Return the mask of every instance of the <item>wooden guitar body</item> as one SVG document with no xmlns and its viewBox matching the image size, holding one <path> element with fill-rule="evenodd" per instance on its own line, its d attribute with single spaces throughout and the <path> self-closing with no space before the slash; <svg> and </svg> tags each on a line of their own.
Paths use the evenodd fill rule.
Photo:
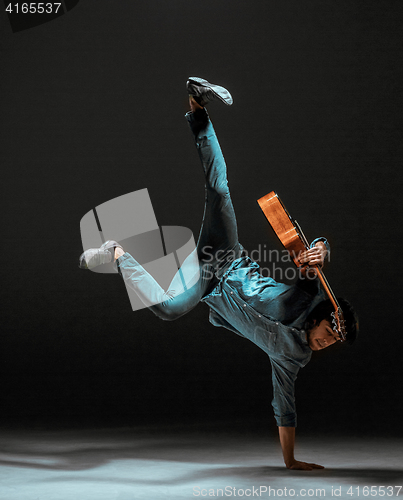
<svg viewBox="0 0 403 500">
<path fill-rule="evenodd" d="M 295 264 L 299 267 L 298 257 L 299 253 L 305 251 L 308 247 L 297 223 L 291 217 L 280 199 L 274 191 L 272 191 L 265 196 L 259 199 L 258 202 L 267 219 L 283 245 L 289 252 Z"/>
</svg>

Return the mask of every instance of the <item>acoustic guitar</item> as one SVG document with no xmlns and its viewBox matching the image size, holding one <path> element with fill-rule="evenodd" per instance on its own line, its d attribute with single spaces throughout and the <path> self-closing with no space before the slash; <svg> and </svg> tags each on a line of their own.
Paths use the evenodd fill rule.
<svg viewBox="0 0 403 500">
<path fill-rule="evenodd" d="M 277 236 L 290 255 L 297 267 L 303 266 L 298 259 L 300 254 L 309 248 L 309 244 L 302 230 L 297 221 L 293 219 L 276 193 L 273 191 L 257 200 L 260 207 Z M 314 271 L 320 280 L 324 289 L 330 300 L 334 309 L 332 316 L 333 329 L 343 343 L 346 339 L 345 323 L 342 310 L 322 270 L 318 265 L 307 267 L 306 272 L 309 273 L 310 269 L 314 269 Z"/>
</svg>

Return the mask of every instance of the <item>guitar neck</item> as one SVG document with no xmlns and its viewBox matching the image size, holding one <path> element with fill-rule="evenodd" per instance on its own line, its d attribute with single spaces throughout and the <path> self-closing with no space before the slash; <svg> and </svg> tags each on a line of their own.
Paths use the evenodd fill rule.
<svg viewBox="0 0 403 500">
<path fill-rule="evenodd" d="M 336 311 L 337 311 L 341 308 L 340 307 L 334 294 L 322 270 L 317 266 L 315 266 L 317 270 L 319 278 L 325 291 L 329 298 L 332 303 L 332 304 Z"/>
<path fill-rule="evenodd" d="M 326 293 L 331 301 L 334 308 L 335 308 L 336 312 L 340 307 L 334 294 L 323 272 L 319 266 L 313 266 L 316 268 L 318 276 Z M 294 218 L 293 222 L 298 231 L 299 235 L 304 244 L 307 250 L 309 249 L 309 245 L 308 241 L 299 224 Z"/>
</svg>

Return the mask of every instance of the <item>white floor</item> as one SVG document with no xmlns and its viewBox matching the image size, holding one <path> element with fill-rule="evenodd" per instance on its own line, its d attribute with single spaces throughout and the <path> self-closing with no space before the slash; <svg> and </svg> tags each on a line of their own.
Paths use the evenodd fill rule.
<svg viewBox="0 0 403 500">
<path fill-rule="evenodd" d="M 308 472 L 287 470 L 282 462 L 280 449 L 275 436 L 244 435 L 233 432 L 194 429 L 127 428 L 114 430 L 58 431 L 1 431 L 0 474 L 0 500 L 140 500 L 212 498 L 262 498 L 295 497 L 356 499 L 363 498 L 390 498 L 403 497 L 403 467 L 403 440 L 375 438 L 328 438 L 302 439 L 298 441 L 297 458 L 322 464 L 326 469 Z"/>
</svg>

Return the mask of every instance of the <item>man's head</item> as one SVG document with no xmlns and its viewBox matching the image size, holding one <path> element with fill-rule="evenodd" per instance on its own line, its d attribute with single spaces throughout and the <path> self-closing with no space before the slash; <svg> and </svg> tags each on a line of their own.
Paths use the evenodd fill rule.
<svg viewBox="0 0 403 500">
<path fill-rule="evenodd" d="M 339 337 L 332 327 L 333 326 L 331 313 L 335 310 L 330 300 L 330 298 L 318 304 L 310 314 L 305 325 L 305 329 L 307 332 L 307 338 L 309 346 L 313 351 L 321 350 L 333 344 L 339 340 Z M 358 335 L 358 317 L 349 302 L 342 298 L 338 298 L 337 300 L 343 312 L 345 323 L 346 333 L 347 331 L 346 339 L 347 343 L 352 344 Z"/>
</svg>

